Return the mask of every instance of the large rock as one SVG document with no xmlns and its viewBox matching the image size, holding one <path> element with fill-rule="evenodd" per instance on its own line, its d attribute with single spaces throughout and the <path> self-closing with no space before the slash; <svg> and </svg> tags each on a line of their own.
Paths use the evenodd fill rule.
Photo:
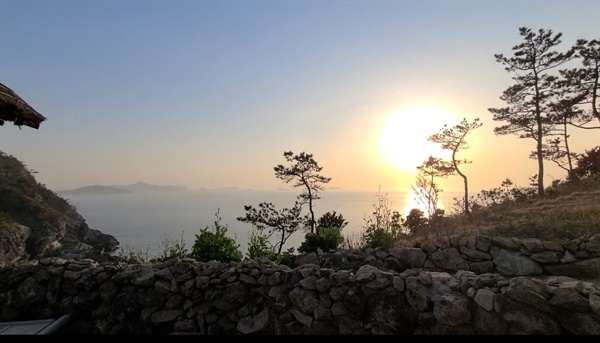
<svg viewBox="0 0 600 343">
<path fill-rule="evenodd" d="M 13 222 L 0 222 L 0 263 L 3 261 L 10 263 L 18 260 L 22 257 L 26 255 L 26 245 L 31 233 L 31 229 L 29 227 Z"/>
<path fill-rule="evenodd" d="M 494 264 L 495 264 L 498 272 L 503 275 L 512 276 L 535 275 L 542 274 L 543 270 L 539 263 L 531 259 L 519 252 L 515 252 L 494 247 L 491 250 Z"/>
</svg>

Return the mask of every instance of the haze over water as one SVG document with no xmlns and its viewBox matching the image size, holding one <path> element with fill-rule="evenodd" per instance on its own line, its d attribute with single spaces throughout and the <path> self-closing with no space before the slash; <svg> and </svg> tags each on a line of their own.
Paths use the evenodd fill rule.
<svg viewBox="0 0 600 343">
<path fill-rule="evenodd" d="M 114 236 L 119 240 L 121 248 L 133 248 L 148 253 L 152 258 L 162 251 L 161 241 L 167 236 L 170 240 L 179 240 L 183 236 L 187 248 L 191 249 L 199 230 L 208 226 L 212 229 L 218 211 L 221 218 L 220 224 L 228 226 L 227 235 L 235 239 L 241 251 L 246 257 L 248 237 L 253 228 L 251 224 L 238 221 L 237 218 L 245 215 L 244 205 L 251 205 L 257 207 L 260 202 L 272 202 L 277 210 L 292 206 L 299 192 L 290 190 L 272 191 L 238 190 L 203 190 L 199 191 L 153 192 L 140 192 L 120 194 L 82 194 L 64 195 L 85 219 L 90 227 Z M 354 192 L 335 190 L 326 190 L 321 193 L 321 198 L 315 202 L 315 214 L 317 218 L 329 211 L 333 211 L 344 216 L 349 223 L 343 230 L 343 236 L 353 236 L 364 232 L 364 218 L 372 213 L 377 199 L 377 191 L 369 192 Z M 398 210 L 404 218 L 414 204 L 413 195 L 409 192 L 386 192 L 382 190 L 380 194 L 387 195 L 392 210 Z M 283 251 L 294 246 L 296 250 L 304 239 L 305 231 L 298 231 L 291 236 L 284 246 Z M 454 197 L 460 197 L 460 193 L 442 192 L 440 206 L 450 211 Z M 303 209 L 303 214 L 309 213 L 306 205 Z"/>
</svg>

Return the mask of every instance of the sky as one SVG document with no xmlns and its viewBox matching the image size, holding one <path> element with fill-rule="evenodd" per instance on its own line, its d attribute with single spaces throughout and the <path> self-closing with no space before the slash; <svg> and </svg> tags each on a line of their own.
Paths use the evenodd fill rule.
<svg viewBox="0 0 600 343">
<path fill-rule="evenodd" d="M 351 191 L 408 191 L 415 180 L 416 167 L 430 155 L 449 156 L 426 137 L 465 118 L 470 121 L 479 118 L 483 125 L 468 135 L 469 148 L 458 155 L 472 162 L 464 167 L 472 193 L 499 186 L 507 177 L 519 186 L 528 186 L 530 177 L 537 173 L 537 161 L 528 158 L 536 142 L 513 135 L 497 136 L 492 129 L 504 123 L 493 121 L 488 108 L 507 106 L 499 97 L 513 82 L 510 74 L 495 60 L 494 54 L 512 55 L 512 47 L 521 43 L 518 27 L 543 28 L 562 34 L 562 42 L 555 50 L 565 51 L 579 39 L 600 38 L 600 1 L 192 1 L 54 1 L 0 0 L 0 80 L 47 118 L 37 130 L 5 123 L 0 129 L 0 150 L 23 161 L 39 181 L 55 192 L 90 185 L 127 185 L 140 181 L 158 185 L 182 185 L 192 189 L 234 187 L 265 190 L 291 187 L 275 177 L 273 166 L 285 164 L 284 151 L 311 153 L 322 169 L 321 174 L 332 179 L 326 186 Z M 571 148 L 580 153 L 600 143 L 597 130 L 572 131 Z M 439 181 L 443 191 L 461 191 L 462 179 L 457 175 Z M 545 182 L 565 178 L 565 172 L 545 161 Z"/>
</svg>

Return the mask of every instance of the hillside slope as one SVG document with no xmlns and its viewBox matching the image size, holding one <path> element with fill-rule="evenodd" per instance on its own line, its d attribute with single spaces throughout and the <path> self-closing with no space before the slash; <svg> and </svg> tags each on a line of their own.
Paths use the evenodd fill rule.
<svg viewBox="0 0 600 343">
<path fill-rule="evenodd" d="M 115 237 L 103 233 L 97 230 L 89 228 L 85 220 L 69 202 L 36 181 L 31 171 L 18 159 L 0 152 L 0 264 L 48 256 L 58 256 L 76 259 L 91 257 L 96 259 L 107 253 L 115 251 L 119 244 Z"/>
<path fill-rule="evenodd" d="M 536 238 L 546 240 L 572 239 L 594 235 L 600 233 L 600 173 L 576 181 L 562 182 L 547 188 L 545 197 L 541 199 L 535 194 L 518 199 L 508 200 L 492 204 L 472 210 L 471 215 L 467 216 L 461 213 L 455 213 L 448 215 L 434 234 L 451 234 L 464 235 L 481 234 L 495 236 L 525 238 Z M 495 188 L 498 198 L 503 198 L 516 189 L 505 189 Z"/>
</svg>

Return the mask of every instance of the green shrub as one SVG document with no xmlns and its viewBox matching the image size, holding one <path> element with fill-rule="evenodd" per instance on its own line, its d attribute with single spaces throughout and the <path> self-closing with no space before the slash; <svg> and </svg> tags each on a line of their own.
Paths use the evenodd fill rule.
<svg viewBox="0 0 600 343">
<path fill-rule="evenodd" d="M 365 242 L 366 242 L 365 247 L 368 248 L 374 248 L 378 247 L 387 248 L 393 247 L 398 238 L 398 230 L 394 228 L 381 228 L 373 226 L 367 228 L 364 234 Z"/>
<path fill-rule="evenodd" d="M 324 251 L 328 251 L 331 249 L 337 249 L 344 239 L 340 231 L 348 224 L 342 214 L 338 214 L 334 211 L 332 212 L 327 212 L 318 219 L 317 223 L 317 227 L 314 233 L 307 233 L 305 236 L 305 240 L 298 249 L 299 252 L 316 252 L 319 248 Z"/>
<path fill-rule="evenodd" d="M 240 261 L 243 256 L 239 249 L 239 245 L 231 238 L 226 236 L 228 226 L 220 224 L 221 217 L 219 215 L 219 210 L 215 215 L 217 219 L 215 220 L 213 228 L 207 227 L 203 229 L 200 229 L 200 234 L 195 235 L 196 239 L 191 252 L 190 257 L 200 261 L 206 261 L 215 260 L 224 262 L 233 261 Z"/>
<path fill-rule="evenodd" d="M 365 248 L 374 248 L 378 247 L 387 248 L 394 246 L 394 243 L 398 240 L 402 227 L 402 218 L 398 211 L 391 210 L 391 202 L 389 201 L 387 193 L 382 195 L 380 191 L 376 194 L 377 201 L 373 206 L 374 210 L 371 214 L 371 216 L 365 218 L 363 238 Z"/>
<path fill-rule="evenodd" d="M 276 259 L 276 253 L 274 247 L 270 243 L 265 235 L 261 235 L 257 230 L 253 230 L 250 235 L 250 238 L 248 244 L 248 250 L 247 254 L 248 258 L 254 260 L 263 257 L 268 259 L 272 261 Z"/>
<path fill-rule="evenodd" d="M 322 215 L 317 221 L 317 227 L 328 228 L 336 228 L 342 230 L 348 223 L 344 218 L 342 214 L 337 214 L 335 210 L 332 212 L 328 212 Z"/>
<path fill-rule="evenodd" d="M 340 229 L 335 227 L 330 228 L 324 227 L 317 227 L 315 234 L 310 232 L 305 235 L 305 241 L 301 243 L 300 247 L 298 249 L 299 252 L 316 252 L 319 248 L 324 251 L 328 251 L 331 249 L 337 249 L 339 245 L 343 242 L 343 238 Z"/>
</svg>

